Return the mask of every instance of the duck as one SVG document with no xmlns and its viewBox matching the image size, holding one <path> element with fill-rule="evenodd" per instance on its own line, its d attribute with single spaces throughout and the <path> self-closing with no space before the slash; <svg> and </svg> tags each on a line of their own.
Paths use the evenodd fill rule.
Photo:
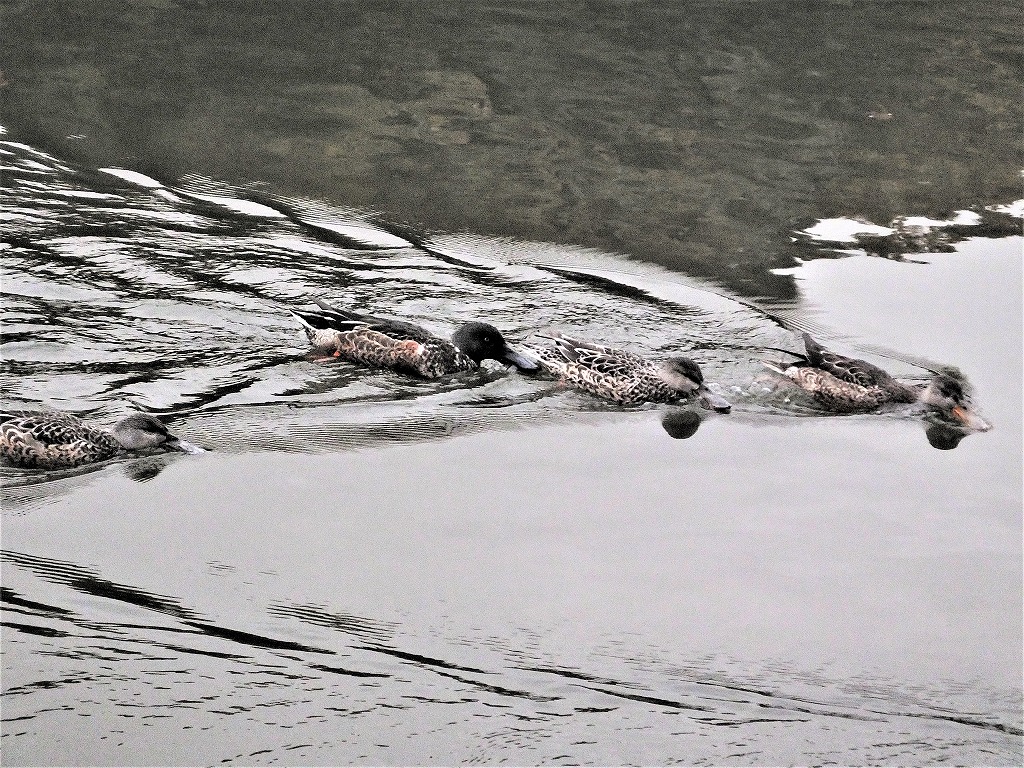
<svg viewBox="0 0 1024 768">
<path fill-rule="evenodd" d="M 730 412 L 732 404 L 706 387 L 700 366 L 690 358 L 678 356 L 659 361 L 653 361 L 631 352 L 568 336 L 556 331 L 537 335 L 552 341 L 551 345 L 531 349 L 543 370 L 560 378 L 563 382 L 596 397 L 621 405 L 635 405 L 643 403 L 668 403 L 696 397 L 700 405 L 707 409 L 722 413 Z"/>
<path fill-rule="evenodd" d="M 771 370 L 786 377 L 813 396 L 818 403 L 832 412 L 843 413 L 870 411 L 886 404 L 922 404 L 956 423 L 973 431 L 986 431 L 992 427 L 971 408 L 968 384 L 960 371 L 952 367 L 940 369 L 926 384 L 908 384 L 898 381 L 886 371 L 866 361 L 837 354 L 825 348 L 806 333 L 802 333 L 805 354 L 783 350 L 797 358 L 793 363 L 761 362 Z"/>
<path fill-rule="evenodd" d="M 156 449 L 171 449 L 189 453 L 200 453 L 202 449 L 171 434 L 165 425 L 152 415 L 143 413 L 134 413 L 122 419 L 110 430 L 91 424 L 72 414 L 63 412 L 7 410 L 0 413 L 0 456 L 13 466 L 34 469 L 59 469 L 72 468 L 109 459 L 123 453 Z"/>
<path fill-rule="evenodd" d="M 314 300 L 320 310 L 291 312 L 301 324 L 312 346 L 318 351 L 364 365 L 388 369 L 428 379 L 434 379 L 456 373 L 478 369 L 483 360 L 490 359 L 515 366 L 520 371 L 531 372 L 537 370 L 538 364 L 510 347 L 499 330 L 488 323 L 468 322 L 460 326 L 449 339 L 444 339 L 417 325 L 399 319 L 374 316 L 336 308 L 320 300 Z"/>
</svg>

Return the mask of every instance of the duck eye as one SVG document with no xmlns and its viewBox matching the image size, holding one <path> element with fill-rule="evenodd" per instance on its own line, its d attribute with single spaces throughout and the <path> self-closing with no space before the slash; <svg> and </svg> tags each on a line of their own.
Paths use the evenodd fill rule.
<svg viewBox="0 0 1024 768">
<path fill-rule="evenodd" d="M 958 400 L 963 398 L 963 392 L 960 386 L 953 382 L 948 382 L 940 388 L 941 393 L 949 398 Z"/>
</svg>

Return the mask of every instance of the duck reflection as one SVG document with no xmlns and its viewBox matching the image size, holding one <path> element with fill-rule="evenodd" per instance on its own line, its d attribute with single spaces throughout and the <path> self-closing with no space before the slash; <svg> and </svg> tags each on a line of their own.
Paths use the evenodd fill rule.
<svg viewBox="0 0 1024 768">
<path fill-rule="evenodd" d="M 124 465 L 123 470 L 124 474 L 133 481 L 141 483 L 154 479 L 169 464 L 172 459 L 166 456 L 152 456 L 128 462 Z"/>
<path fill-rule="evenodd" d="M 110 472 L 120 470 L 130 480 L 141 483 L 152 480 L 174 461 L 182 458 L 181 454 L 167 454 L 140 457 L 126 461 L 123 456 L 67 469 L 45 470 L 26 469 L 14 466 L 0 459 L 0 493 L 5 514 L 23 514 L 31 510 L 40 508 L 41 501 L 50 501 L 85 487 Z"/>
<path fill-rule="evenodd" d="M 666 413 L 661 422 L 663 428 L 668 435 L 674 439 L 688 439 L 696 433 L 701 423 L 701 418 L 695 411 L 684 409 L 672 409 Z"/>
<path fill-rule="evenodd" d="M 933 421 L 926 426 L 925 434 L 930 445 L 939 450 L 951 450 L 957 447 L 964 437 L 968 436 L 972 431 L 948 423 Z"/>
</svg>

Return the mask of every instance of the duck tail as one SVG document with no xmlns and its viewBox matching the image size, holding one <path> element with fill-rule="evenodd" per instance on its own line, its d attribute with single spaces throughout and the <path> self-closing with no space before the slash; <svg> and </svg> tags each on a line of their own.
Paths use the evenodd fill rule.
<svg viewBox="0 0 1024 768">
<path fill-rule="evenodd" d="M 319 346 L 324 333 L 332 334 L 337 333 L 342 333 L 352 330 L 360 325 L 359 321 L 341 320 L 325 312 L 289 310 L 289 313 L 300 323 L 308 338 L 315 346 Z"/>
<path fill-rule="evenodd" d="M 821 365 L 824 354 L 828 354 L 828 350 L 813 339 L 808 333 L 804 332 L 802 336 L 806 351 L 806 359 L 813 365 L 817 367 Z"/>
<path fill-rule="evenodd" d="M 578 353 L 576 349 L 576 341 L 563 335 L 560 331 L 554 330 L 537 331 L 534 335 L 540 338 L 547 339 L 553 342 L 553 351 L 556 357 L 569 362 L 575 362 L 578 357 Z"/>
<path fill-rule="evenodd" d="M 546 361 L 541 351 L 529 346 L 521 346 L 518 350 L 520 355 L 537 366 L 534 370 L 519 369 L 524 372 L 531 373 L 537 370 L 545 370 Z"/>
<path fill-rule="evenodd" d="M 307 318 L 304 314 L 293 310 L 288 310 L 289 314 L 294 318 L 307 330 L 315 330 L 315 326 Z"/>
<path fill-rule="evenodd" d="M 759 360 L 765 367 L 774 372 L 785 376 L 785 370 L 782 366 L 783 364 L 778 362 L 765 360 Z"/>
<path fill-rule="evenodd" d="M 323 324 L 317 325 L 313 323 L 315 316 L 309 313 L 289 310 L 289 314 L 299 322 L 308 340 L 315 345 L 318 332 L 324 328 Z"/>
<path fill-rule="evenodd" d="M 563 337 L 560 331 L 554 330 L 546 330 L 544 331 L 538 331 L 534 333 L 535 336 L 555 341 L 560 341 Z"/>
<path fill-rule="evenodd" d="M 809 362 L 807 354 L 805 354 L 782 348 L 770 347 L 758 347 L 761 349 L 782 353 L 793 357 L 802 362 Z"/>
<path fill-rule="evenodd" d="M 342 310 L 318 298 L 312 299 L 322 311 L 320 315 L 331 318 L 336 323 L 365 323 L 373 319 L 349 310 Z"/>
<path fill-rule="evenodd" d="M 319 300 L 314 300 L 321 310 L 289 310 L 290 314 L 297 319 L 308 333 L 320 330 L 327 330 L 343 332 L 353 330 L 358 327 L 366 325 L 366 319 L 359 315 L 338 310 Z"/>
</svg>

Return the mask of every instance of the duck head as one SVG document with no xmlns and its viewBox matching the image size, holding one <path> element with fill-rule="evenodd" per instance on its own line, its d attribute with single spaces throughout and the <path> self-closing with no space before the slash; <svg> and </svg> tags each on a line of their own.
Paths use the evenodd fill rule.
<svg viewBox="0 0 1024 768">
<path fill-rule="evenodd" d="M 659 369 L 659 376 L 671 387 L 687 396 L 697 395 L 699 404 L 706 409 L 728 414 L 731 409 L 731 404 L 723 398 L 710 390 L 705 386 L 702 373 L 699 367 L 693 360 L 683 357 L 673 357 L 664 361 Z"/>
<path fill-rule="evenodd" d="M 163 448 L 181 451 L 187 453 L 197 453 L 204 452 L 203 448 L 182 440 L 170 433 L 166 426 L 152 415 L 141 413 L 135 413 L 119 421 L 110 432 L 125 450 L 135 451 L 156 448 Z"/>
<path fill-rule="evenodd" d="M 972 431 L 987 431 L 993 427 L 976 412 L 970 402 L 970 393 L 962 374 L 954 370 L 944 370 L 936 375 L 921 391 L 918 398 L 920 402 L 935 409 L 961 426 Z"/>
<path fill-rule="evenodd" d="M 488 323 L 470 322 L 461 326 L 451 337 L 452 343 L 465 354 L 478 364 L 486 358 L 513 365 L 521 371 L 534 371 L 538 369 L 537 362 L 511 349 L 498 329 Z"/>
</svg>

